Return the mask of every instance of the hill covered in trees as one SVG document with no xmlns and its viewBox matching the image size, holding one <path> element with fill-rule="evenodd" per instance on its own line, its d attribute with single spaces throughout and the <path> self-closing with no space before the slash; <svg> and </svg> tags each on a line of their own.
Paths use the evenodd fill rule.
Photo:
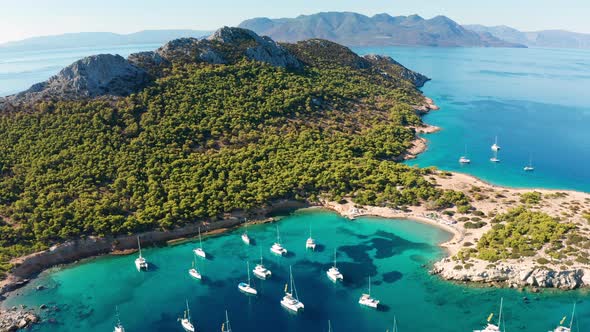
<svg viewBox="0 0 590 332">
<path fill-rule="evenodd" d="M 173 41 L 154 52 L 131 55 L 126 61 L 149 75 L 150 80 L 142 89 L 128 95 L 98 94 L 81 94 L 80 98 L 71 98 L 71 94 L 46 94 L 31 103 L 17 103 L 0 114 L 0 260 L 2 270 L 9 270 L 11 258 L 48 247 L 53 244 L 88 235 L 127 234 L 155 229 L 168 229 L 189 223 L 222 218 L 227 213 L 252 210 L 278 199 L 317 201 L 321 196 L 336 201 L 346 196 L 359 203 L 401 207 L 434 200 L 439 208 L 468 203 L 461 193 L 443 191 L 424 179 L 429 170 L 410 167 L 396 162 L 412 144 L 416 128 L 423 125 L 413 108 L 425 101 L 415 84 L 426 79 L 387 58 L 375 57 L 361 58 L 343 46 L 322 40 L 283 45 L 243 29 L 224 28 L 207 40 L 185 39 Z M 91 70 L 84 70 L 73 79 L 80 80 Z"/>
</svg>

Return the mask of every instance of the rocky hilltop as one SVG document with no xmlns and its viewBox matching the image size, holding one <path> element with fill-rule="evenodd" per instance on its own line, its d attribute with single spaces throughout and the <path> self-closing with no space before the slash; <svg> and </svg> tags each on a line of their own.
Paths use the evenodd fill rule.
<svg viewBox="0 0 590 332">
<path fill-rule="evenodd" d="M 34 85 L 29 89 L 20 93 L 0 99 L 0 110 L 13 110 L 32 105 L 44 100 L 73 100 L 93 98 L 104 96 L 126 96 L 139 91 L 150 84 L 157 78 L 163 75 L 163 71 L 175 63 L 182 64 L 192 63 L 233 64 L 245 59 L 266 63 L 272 66 L 284 68 L 288 70 L 302 70 L 305 65 L 319 65 L 320 58 L 327 65 L 348 65 L 356 69 L 377 70 L 385 75 L 400 75 L 417 86 L 422 86 L 429 78 L 410 70 L 388 57 L 371 56 L 361 57 L 342 45 L 324 40 L 316 39 L 293 44 L 280 44 L 268 37 L 262 37 L 250 30 L 230 27 L 223 27 L 206 39 L 182 38 L 173 40 L 154 51 L 134 53 L 126 59 L 118 55 L 101 54 L 84 58 L 73 63 L 48 80 Z M 310 56 L 320 54 L 321 57 Z"/>
<path fill-rule="evenodd" d="M 294 42 L 314 38 L 326 39 L 350 46 L 389 46 L 400 45 L 423 46 L 452 47 L 526 47 L 522 44 L 507 42 L 500 39 L 487 32 L 476 32 L 465 28 L 456 22 L 445 16 L 439 16 L 429 19 L 425 19 L 417 15 L 403 16 L 391 16 L 387 14 L 380 14 L 370 17 L 361 14 L 348 12 L 323 12 L 311 15 L 303 15 L 293 18 L 270 19 L 266 18 L 255 18 L 244 21 L 239 26 L 283 42 Z"/>
</svg>

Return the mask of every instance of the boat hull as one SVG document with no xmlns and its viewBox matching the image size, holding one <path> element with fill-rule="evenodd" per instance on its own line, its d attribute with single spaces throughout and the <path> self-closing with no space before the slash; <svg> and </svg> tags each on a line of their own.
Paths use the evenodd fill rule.
<svg viewBox="0 0 590 332">
<path fill-rule="evenodd" d="M 238 289 L 243 293 L 249 295 L 257 295 L 257 290 L 245 283 L 241 283 L 238 285 Z"/>
<path fill-rule="evenodd" d="M 189 275 L 193 278 L 199 280 L 203 279 L 202 278 L 202 275 L 195 269 L 190 269 L 189 271 Z"/>
<path fill-rule="evenodd" d="M 265 279 L 269 278 L 272 274 L 270 270 L 260 271 L 262 270 L 254 269 L 253 272 L 253 274 L 257 277 L 261 279 Z"/>
<path fill-rule="evenodd" d="M 181 325 L 184 330 L 184 331 L 189 332 L 195 332 L 195 329 L 192 323 L 187 319 L 181 319 Z"/>
<path fill-rule="evenodd" d="M 294 313 L 297 313 L 303 310 L 305 308 L 304 307 L 303 303 L 299 302 L 293 303 L 293 301 L 292 300 L 283 298 L 283 300 L 281 300 L 281 306 L 286 309 Z"/>
<path fill-rule="evenodd" d="M 205 251 L 201 248 L 197 248 L 193 250 L 194 254 L 202 258 L 206 258 L 207 255 L 206 255 Z"/>
</svg>

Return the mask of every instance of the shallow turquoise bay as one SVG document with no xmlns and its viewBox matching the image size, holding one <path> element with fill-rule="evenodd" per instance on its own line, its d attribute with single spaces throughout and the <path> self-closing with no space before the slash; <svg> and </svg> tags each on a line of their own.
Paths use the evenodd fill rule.
<svg viewBox="0 0 590 332">
<path fill-rule="evenodd" d="M 301 210 L 276 223 L 248 227 L 256 245 L 247 246 L 240 241 L 242 229 L 204 239 L 203 245 L 213 259 L 197 261 L 206 279 L 200 282 L 190 278 L 187 273 L 197 241 L 169 247 L 145 249 L 144 254 L 152 265 L 149 273 L 136 272 L 133 262 L 135 256 L 106 256 L 70 267 L 45 273 L 6 302 L 5 306 L 21 304 L 37 307 L 43 304 L 59 307 L 59 312 L 47 310 L 43 318 L 55 318 L 56 324 L 45 323 L 36 327 L 34 331 L 111 331 L 115 320 L 115 306 L 118 306 L 127 331 L 182 331 L 176 319 L 182 314 L 185 298 L 189 301 L 199 331 L 215 331 L 220 329 L 224 310 L 228 310 L 234 331 L 326 331 L 328 318 L 333 322 L 334 331 L 385 331 L 396 316 L 401 331 L 470 331 L 481 326 L 490 312 L 496 311 L 500 298 L 505 297 L 507 331 L 546 331 L 558 322 L 571 308 L 572 302 L 577 301 L 582 326 L 590 326 L 590 303 L 588 294 L 581 291 L 563 293 L 547 292 L 540 294 L 523 293 L 515 290 L 467 287 L 443 281 L 428 274 L 428 265 L 445 254 L 436 244 L 449 239 L 449 234 L 431 226 L 410 221 L 367 218 L 349 221 L 333 213 L 320 210 Z M 254 279 L 253 284 L 259 291 L 259 297 L 248 297 L 238 292 L 237 283 L 246 279 L 246 260 L 256 264 L 261 249 L 266 264 L 273 272 L 272 278 L 266 281 Z M 279 304 L 288 274 L 289 264 L 293 266 L 296 285 L 300 298 L 306 307 L 303 313 L 293 315 L 285 311 Z M 360 307 L 357 302 L 360 294 L 366 290 L 369 274 L 373 281 L 372 294 L 384 303 L 382 310 L 376 311 Z M 333 284 L 324 273 L 330 267 L 334 248 L 338 250 L 338 264 L 345 278 L 344 284 Z M 275 225 L 279 225 L 283 244 L 293 255 L 281 258 L 272 255 L 268 250 L 275 239 Z M 316 252 L 305 251 L 305 243 L 310 225 L 321 248 Z M 48 289 L 37 292 L 36 285 L 45 285 Z M 522 301 L 526 295 L 530 302 Z"/>
</svg>

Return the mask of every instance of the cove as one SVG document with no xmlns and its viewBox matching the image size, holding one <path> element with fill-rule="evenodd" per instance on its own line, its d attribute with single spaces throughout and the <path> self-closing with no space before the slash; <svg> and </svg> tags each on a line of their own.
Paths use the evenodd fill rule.
<svg viewBox="0 0 590 332">
<path fill-rule="evenodd" d="M 427 274 L 429 265 L 446 254 L 436 245 L 450 238 L 449 234 L 432 226 L 412 221 L 365 217 L 350 221 L 330 212 L 318 209 L 304 209 L 287 215 L 278 222 L 251 226 L 247 229 L 255 244 L 247 247 L 240 239 L 241 229 L 203 239 L 203 246 L 212 258 L 196 261 L 205 279 L 199 282 L 190 278 L 187 272 L 191 265 L 192 251 L 198 244 L 198 240 L 160 248 L 146 248 L 142 251 L 151 264 L 149 272 L 138 273 L 133 263 L 135 256 L 106 256 L 47 271 L 5 301 L 2 306 L 24 305 L 35 307 L 46 304 L 49 308 L 40 312 L 45 322 L 35 327 L 32 331 L 113 331 L 116 305 L 127 331 L 182 331 L 177 319 L 183 312 L 185 298 L 189 301 L 193 318 L 199 331 L 219 331 L 226 309 L 234 331 L 280 330 L 285 331 L 327 331 L 327 321 L 331 320 L 334 331 L 386 331 L 396 316 L 400 331 L 469 331 L 482 327 L 488 314 L 497 310 L 500 297 L 504 298 L 507 330 L 530 331 L 546 331 L 554 327 L 565 314 L 569 314 L 573 302 L 577 301 L 581 330 L 590 325 L 590 298 L 587 291 L 528 293 L 515 290 L 457 285 Z M 246 280 L 246 260 L 252 265 L 259 261 L 260 251 L 273 276 L 267 281 L 252 279 L 259 293 L 259 297 L 248 297 L 238 291 L 237 283 Z M 291 264 L 299 296 L 306 310 L 298 315 L 289 314 L 279 304 Z M 360 307 L 356 301 L 366 289 L 369 274 L 372 279 L 372 293 L 384 306 L 377 311 Z M 333 284 L 324 273 L 332 264 L 334 247 L 338 253 L 338 265 L 346 280 L 341 284 Z M 292 253 L 287 257 L 275 257 L 268 251 L 276 237 L 276 225 L 280 230 L 282 244 Z M 319 246 L 315 252 L 305 251 L 305 244 L 310 228 Z M 36 290 L 42 284 L 46 289 Z"/>
</svg>

